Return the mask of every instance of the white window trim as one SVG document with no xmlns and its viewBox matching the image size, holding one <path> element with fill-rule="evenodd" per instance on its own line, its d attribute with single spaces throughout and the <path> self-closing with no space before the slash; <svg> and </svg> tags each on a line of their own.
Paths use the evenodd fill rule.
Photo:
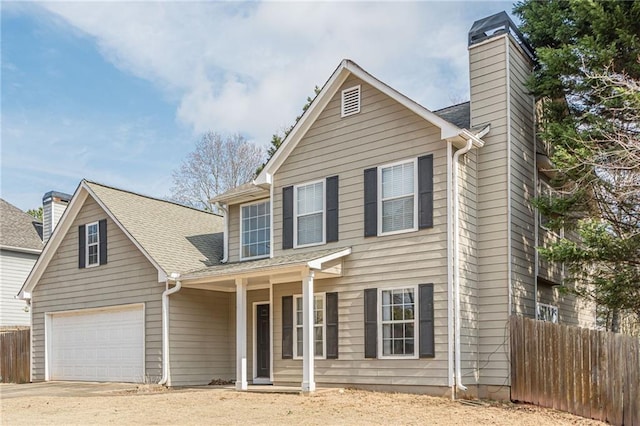
<svg viewBox="0 0 640 426">
<path fill-rule="evenodd" d="M 562 238 L 564 237 L 564 228 L 560 228 L 559 232 L 552 230 L 546 226 L 543 225 L 542 217 L 543 215 L 538 208 L 538 223 L 540 227 L 544 230 L 557 237 Z M 558 192 L 558 191 L 545 181 L 539 178 L 538 196 L 540 197 L 545 196 L 543 192 L 543 186 L 547 190 L 549 194 L 554 194 Z"/>
<path fill-rule="evenodd" d="M 360 113 L 361 109 L 362 94 L 361 89 L 361 85 L 357 85 L 345 89 L 341 91 L 341 118 L 347 117 L 353 115 Z M 358 102 L 357 109 L 348 113 L 345 113 L 344 102 L 345 93 L 355 90 L 359 91 L 358 92 Z"/>
<path fill-rule="evenodd" d="M 94 222 L 88 223 L 85 226 L 85 268 L 90 268 L 95 267 L 100 265 L 100 239 L 101 241 L 99 221 Z M 90 245 L 95 245 L 97 248 L 97 262 L 92 264 L 89 263 L 89 227 L 95 225 L 97 230 L 97 242 Z"/>
<path fill-rule="evenodd" d="M 293 199 L 294 209 L 293 213 L 294 219 L 293 229 L 294 237 L 294 248 L 301 248 L 322 245 L 326 244 L 326 179 L 317 180 L 308 182 L 294 186 L 294 195 Z M 300 245 L 298 243 L 298 193 L 298 188 L 310 185 L 316 184 L 321 182 L 322 186 L 322 240 L 318 242 Z"/>
<path fill-rule="evenodd" d="M 299 294 L 293 296 L 293 313 L 294 317 L 293 326 L 293 359 L 303 360 L 303 356 L 297 353 L 297 341 L 298 326 L 302 327 L 302 324 L 298 325 L 297 322 L 297 299 L 302 299 L 303 295 Z M 327 343 L 326 334 L 326 292 L 320 292 L 318 293 L 314 293 L 314 298 L 320 296 L 322 300 L 323 322 L 322 326 L 323 332 L 323 350 L 322 355 L 315 355 L 313 359 L 326 359 L 326 341 Z M 313 326 L 314 330 L 316 326 L 315 321 Z M 314 345 L 314 351 L 315 349 L 315 343 Z"/>
<path fill-rule="evenodd" d="M 240 212 L 239 217 L 240 223 L 239 230 L 240 228 L 239 243 L 239 259 L 243 261 L 246 260 L 252 260 L 266 258 L 270 257 L 272 248 L 271 241 L 271 217 L 270 215 L 269 222 L 269 227 L 270 237 L 268 241 L 269 243 L 269 253 L 264 255 L 248 257 L 243 257 L 243 243 L 242 239 L 243 235 L 243 217 L 242 213 L 243 207 L 265 203 L 269 203 L 269 214 L 273 213 L 272 212 L 271 207 L 271 199 L 245 203 L 240 205 L 239 208 Z"/>
<path fill-rule="evenodd" d="M 555 311 L 556 317 L 556 322 L 552 321 L 548 321 L 548 322 L 555 323 L 559 323 L 559 309 L 557 305 L 547 304 L 538 302 L 536 305 L 536 318 L 537 320 L 541 320 L 540 316 L 540 308 L 546 308 L 552 311 Z"/>
<path fill-rule="evenodd" d="M 379 359 L 419 359 L 419 292 L 418 285 L 397 285 L 397 286 L 378 288 L 377 299 L 377 351 Z M 414 355 L 384 355 L 383 351 L 382 330 L 382 292 L 385 291 L 399 290 L 400 289 L 413 289 L 414 293 Z"/>
<path fill-rule="evenodd" d="M 410 232 L 414 232 L 418 230 L 418 170 L 417 157 L 409 160 L 404 160 L 377 167 L 377 216 L 378 236 L 383 236 L 401 234 Z M 382 170 L 388 168 L 399 165 L 410 163 L 411 161 L 414 166 L 414 210 L 413 227 L 401 230 L 385 232 L 382 231 L 383 224 L 382 223 L 382 207 L 383 203 L 382 196 Z"/>
</svg>

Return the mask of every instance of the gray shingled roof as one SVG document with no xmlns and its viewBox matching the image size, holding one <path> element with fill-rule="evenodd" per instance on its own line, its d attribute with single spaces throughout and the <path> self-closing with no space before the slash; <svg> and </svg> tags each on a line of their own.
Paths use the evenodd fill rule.
<svg viewBox="0 0 640 426">
<path fill-rule="evenodd" d="M 454 105 L 434 111 L 433 112 L 442 118 L 459 127 L 465 129 L 470 129 L 470 102 L 465 102 L 460 104 Z"/>
<path fill-rule="evenodd" d="M 166 273 L 191 271 L 218 264 L 222 256 L 223 233 L 223 221 L 222 217 L 206 212 L 167 201 L 149 197 L 91 182 L 85 180 L 86 184 L 102 202 L 119 222 Z"/>
<path fill-rule="evenodd" d="M 21 248 L 35 250 L 43 250 L 42 233 L 42 224 L 30 215 L 26 213 L 4 200 L 0 198 L 0 246 Z"/>
<path fill-rule="evenodd" d="M 303 265 L 309 262 L 333 254 L 340 253 L 348 248 L 335 248 L 303 253 L 293 253 L 272 258 L 261 259 L 257 260 L 231 263 L 214 266 L 191 272 L 182 276 L 182 280 L 222 276 L 227 275 L 264 270 L 276 269 L 280 267 L 288 266 Z"/>
</svg>

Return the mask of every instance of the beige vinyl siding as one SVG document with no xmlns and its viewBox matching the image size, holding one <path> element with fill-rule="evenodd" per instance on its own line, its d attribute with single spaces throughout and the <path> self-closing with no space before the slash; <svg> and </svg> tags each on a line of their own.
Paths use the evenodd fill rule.
<svg viewBox="0 0 640 426">
<path fill-rule="evenodd" d="M 45 380 L 44 325 L 45 313 L 122 305 L 137 303 L 145 303 L 145 359 L 146 377 L 139 380 L 155 380 L 161 378 L 161 295 L 164 289 L 164 283 L 157 283 L 158 272 L 93 199 L 89 196 L 80 211 L 33 291 L 32 316 L 33 323 L 32 374 L 34 380 Z M 108 252 L 108 264 L 82 269 L 78 269 L 78 226 L 107 218 Z"/>
<path fill-rule="evenodd" d="M 13 326 L 29 326 L 31 322 L 29 313 L 26 302 L 15 298 L 22 286 L 38 257 L 38 254 L 25 253 L 14 251 L 4 250 L 0 250 L 0 281 L 2 284 L 0 287 L 0 327 Z"/>
<path fill-rule="evenodd" d="M 274 256 L 302 250 L 308 251 L 333 247 L 352 247 L 352 253 L 344 261 L 344 277 L 315 281 L 315 291 L 339 292 L 339 360 L 317 360 L 316 365 L 316 380 L 321 383 L 448 386 L 447 365 L 447 237 L 446 142 L 440 139 L 440 130 L 367 84 L 351 76 L 343 85 L 341 89 L 360 84 L 362 94 L 361 113 L 340 118 L 340 89 L 275 175 L 274 202 Z M 436 358 L 432 359 L 377 360 L 364 358 L 364 289 L 394 286 L 412 286 L 423 283 L 434 283 Z M 364 238 L 363 190 L 363 173 L 365 169 L 404 160 L 410 160 L 426 154 L 434 154 L 434 228 L 387 236 Z M 301 249 L 282 250 L 282 188 L 334 176 L 339 175 L 339 242 Z M 281 296 L 300 293 L 300 283 L 274 285 L 274 370 L 276 382 L 300 382 L 302 361 L 281 359 Z"/>
<path fill-rule="evenodd" d="M 228 240 L 229 248 L 228 258 L 229 262 L 236 262 L 240 260 L 240 219 L 240 205 L 231 205 L 229 208 L 229 236 Z"/>
<path fill-rule="evenodd" d="M 486 145 L 478 151 L 477 232 L 478 274 L 478 331 L 480 375 L 479 383 L 483 385 L 503 385 L 509 373 L 509 363 L 508 333 L 509 299 L 508 218 L 507 179 L 509 150 L 507 144 L 508 137 L 506 68 L 507 58 L 505 37 L 494 38 L 486 42 L 470 47 L 471 126 L 491 123 L 491 131 L 483 139 Z"/>
<path fill-rule="evenodd" d="M 558 319 L 561 324 L 592 328 L 595 326 L 595 306 L 591 303 L 585 300 L 578 299 L 574 294 L 562 292 L 559 286 L 542 282 L 538 282 L 537 292 L 539 303 L 554 305 L 558 307 Z"/>
<path fill-rule="evenodd" d="M 170 379 L 169 386 L 206 385 L 214 379 L 220 379 L 229 380 L 235 377 L 235 364 L 230 362 L 229 352 L 235 350 L 235 334 L 229 335 L 229 310 L 231 304 L 235 303 L 235 293 L 220 292 L 185 288 L 170 297 Z"/>
<path fill-rule="evenodd" d="M 535 318 L 535 278 L 534 268 L 536 260 L 535 221 L 536 211 L 531 203 L 536 190 L 535 179 L 534 121 L 535 117 L 534 100 L 528 93 L 526 82 L 531 73 L 531 62 L 516 42 L 510 36 L 509 39 L 510 113 L 511 199 L 511 205 L 512 287 L 512 312 Z"/>
</svg>

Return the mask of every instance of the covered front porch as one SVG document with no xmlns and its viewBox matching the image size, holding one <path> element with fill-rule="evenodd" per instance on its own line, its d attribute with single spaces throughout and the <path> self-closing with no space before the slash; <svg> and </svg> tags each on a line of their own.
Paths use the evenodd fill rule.
<svg viewBox="0 0 640 426">
<path fill-rule="evenodd" d="M 282 342 L 283 351 L 278 357 L 302 359 L 302 374 L 300 387 L 303 392 L 312 392 L 316 389 L 315 374 L 315 355 L 318 351 L 314 318 L 317 313 L 314 308 L 316 281 L 343 276 L 343 259 L 351 253 L 350 247 L 294 254 L 283 256 L 214 266 L 182 276 L 180 280 L 182 288 L 230 294 L 235 292 L 235 317 L 228 320 L 234 322 L 235 342 L 235 386 L 237 390 L 247 391 L 249 384 L 272 384 L 277 381 L 290 383 L 288 379 L 274 378 L 274 350 Z M 276 304 L 282 297 L 275 296 L 274 287 L 292 295 L 282 298 L 289 303 Z M 277 306 L 279 327 L 276 331 L 274 316 Z M 289 324 L 286 319 L 296 315 L 296 322 Z M 289 327 L 296 329 L 293 333 L 282 332 Z M 290 355 L 284 348 L 295 346 Z M 298 291 L 301 295 L 293 296 Z M 337 342 L 337 325 L 335 331 Z"/>
</svg>

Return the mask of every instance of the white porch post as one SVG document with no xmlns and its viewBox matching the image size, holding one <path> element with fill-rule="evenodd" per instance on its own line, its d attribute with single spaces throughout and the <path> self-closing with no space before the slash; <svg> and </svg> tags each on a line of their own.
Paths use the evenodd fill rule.
<svg viewBox="0 0 640 426">
<path fill-rule="evenodd" d="M 313 284 L 314 275 L 314 271 L 308 271 L 307 275 L 303 277 L 302 283 L 303 301 L 303 371 L 302 392 L 314 392 L 316 387 L 314 376 L 314 359 L 315 355 L 314 346 L 314 282 Z"/>
<path fill-rule="evenodd" d="M 247 379 L 247 328 L 246 320 L 247 316 L 247 296 L 246 281 L 243 279 L 236 279 L 236 390 L 247 390 L 248 386 Z"/>
</svg>

